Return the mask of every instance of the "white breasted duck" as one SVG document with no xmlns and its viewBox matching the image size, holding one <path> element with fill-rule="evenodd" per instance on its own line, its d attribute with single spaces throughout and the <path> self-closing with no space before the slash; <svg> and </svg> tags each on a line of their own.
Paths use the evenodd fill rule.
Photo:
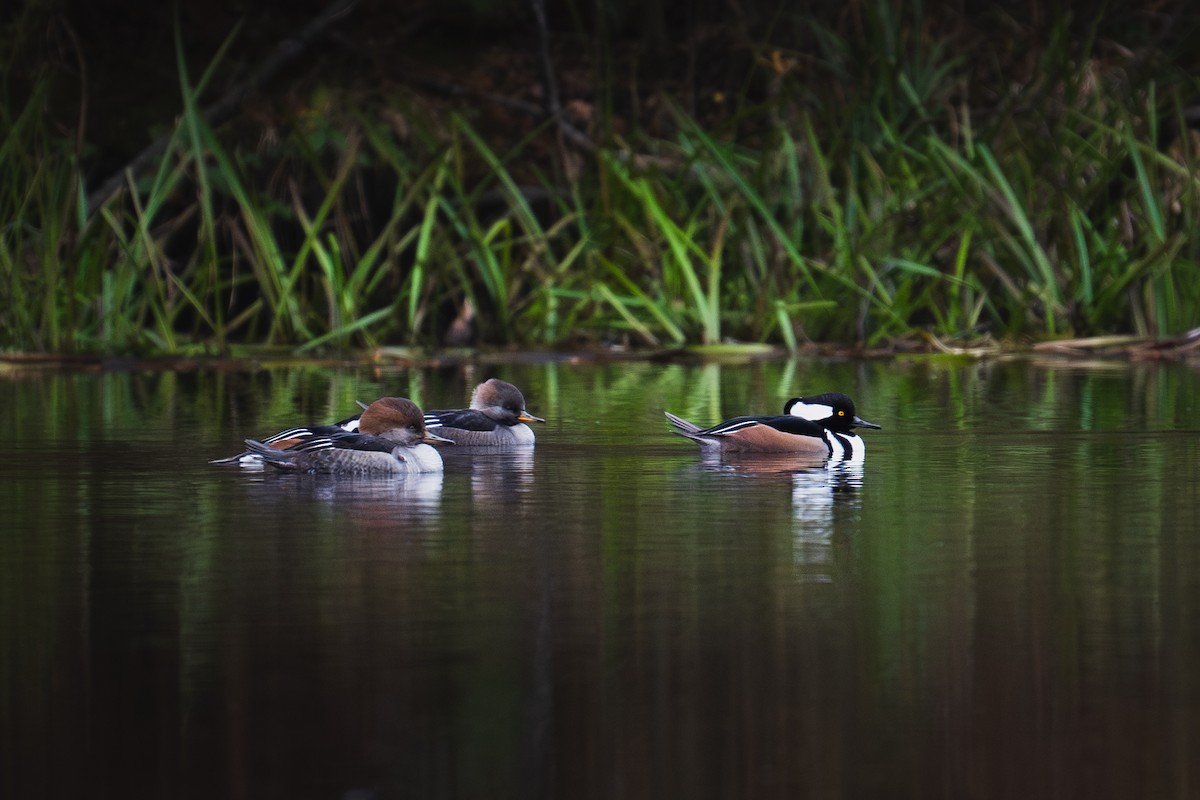
<svg viewBox="0 0 1200 800">
<path fill-rule="evenodd" d="M 807 397 L 792 398 L 785 404 L 783 416 L 744 416 L 731 419 L 706 429 L 667 412 L 666 416 L 673 428 L 673 432 L 697 442 L 704 452 L 711 454 L 738 453 L 774 453 L 789 452 L 827 456 L 836 460 L 861 461 L 865 454 L 865 446 L 861 438 L 851 430 L 855 427 L 881 429 L 879 425 L 865 421 L 857 416 L 852 400 L 844 393 L 826 393 Z"/>
</svg>

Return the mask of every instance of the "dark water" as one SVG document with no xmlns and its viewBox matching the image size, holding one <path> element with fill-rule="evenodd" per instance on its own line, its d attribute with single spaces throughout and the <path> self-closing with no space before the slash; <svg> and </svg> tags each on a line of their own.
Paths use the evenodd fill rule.
<svg viewBox="0 0 1200 800">
<path fill-rule="evenodd" d="M 1200 372 L 1182 366 L 1051 367 L 1027 364 L 922 361 L 689 367 L 652 364 L 503 366 L 471 372 L 281 370 L 257 374 L 0 374 L 0 479 L 0 797 L 519 798 L 948 797 L 1182 798 L 1200 795 Z M 204 462 L 295 421 L 329 421 L 353 412 L 353 400 L 400 393 L 429 406 L 461 405 L 474 383 L 493 373 L 518 383 L 545 424 L 534 453 L 477 457 L 448 450 L 445 476 L 381 481 L 319 479 L 221 470 Z M 663 408 L 704 423 L 746 412 L 774 412 L 791 395 L 833 389 L 851 392 L 863 417 L 876 423 L 862 470 L 801 469 L 779 459 L 703 465 L 693 445 L 667 434 Z"/>
</svg>

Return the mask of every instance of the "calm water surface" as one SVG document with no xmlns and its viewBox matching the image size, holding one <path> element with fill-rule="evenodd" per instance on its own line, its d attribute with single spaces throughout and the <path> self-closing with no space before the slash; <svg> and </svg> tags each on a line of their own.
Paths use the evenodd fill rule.
<svg viewBox="0 0 1200 800">
<path fill-rule="evenodd" d="M 910 362 L 782 363 L 733 366 L 519 364 L 463 371 L 281 369 L 254 374 L 0 374 L 0 481 L 0 797 L 517 798 L 949 797 L 1186 798 L 1200 793 L 1200 372 L 1183 366 L 968 364 L 921 359 Z M 446 451 L 446 474 L 391 481 L 242 473 L 205 463 L 294 422 L 327 422 L 354 412 L 353 400 L 400 393 L 428 407 L 461 406 L 475 383 L 494 373 L 523 387 L 532 412 L 547 418 L 534 452 L 487 454 Z M 693 445 L 666 432 L 663 409 L 709 424 L 740 413 L 775 413 L 791 395 L 837 389 L 853 394 L 861 416 L 876 423 L 862 470 L 809 467 L 773 457 L 706 465 Z"/>
</svg>

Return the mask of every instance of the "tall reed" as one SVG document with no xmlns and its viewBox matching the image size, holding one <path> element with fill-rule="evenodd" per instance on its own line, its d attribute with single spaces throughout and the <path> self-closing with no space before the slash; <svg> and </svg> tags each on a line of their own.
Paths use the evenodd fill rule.
<svg viewBox="0 0 1200 800">
<path fill-rule="evenodd" d="M 0 306 L 0 345 L 6 349 L 224 353 L 241 344 L 283 345 L 304 352 L 395 344 L 437 345 L 460 322 L 478 343 L 531 345 L 605 342 L 655 346 L 712 345 L 730 340 L 779 343 L 794 350 L 810 339 L 876 346 L 918 333 L 953 339 L 1047 337 L 1117 331 L 1162 335 L 1200 326 L 1200 245 L 1192 230 L 1199 215 L 1195 141 L 1188 135 L 1187 81 L 1122 86 L 1120 75 L 1105 79 L 1062 30 L 1039 52 L 1040 70 L 1023 90 L 984 108 L 960 41 L 921 37 L 921 11 L 859 4 L 865 39 L 855 42 L 820 19 L 795 16 L 790 32 L 812 45 L 808 63 L 765 41 L 756 79 L 768 90 L 737 98 L 735 114 L 706 125 L 665 97 L 660 135 L 637 129 L 607 140 L 572 169 L 544 146 L 552 126 L 532 126 L 521 140 L 500 141 L 466 112 L 435 115 L 397 96 L 388 107 L 347 102 L 328 116 L 295 127 L 279 148 L 256 148 L 205 121 L 199 101 L 225 51 L 193 82 L 177 41 L 181 112 L 173 137 L 153 171 L 128 177 L 124 192 L 89 212 L 78 149 L 49 129 L 41 112 L 48 87 L 40 85 L 0 131 L 0 281 L 8 300 Z M 1163 118 L 1185 132 L 1160 147 Z"/>
</svg>

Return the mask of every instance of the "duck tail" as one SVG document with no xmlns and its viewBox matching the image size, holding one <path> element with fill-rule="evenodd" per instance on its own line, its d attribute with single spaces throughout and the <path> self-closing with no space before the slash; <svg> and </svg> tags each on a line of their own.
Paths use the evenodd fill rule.
<svg viewBox="0 0 1200 800">
<path fill-rule="evenodd" d="M 254 450 L 247 449 L 237 454 L 224 458 L 210 460 L 209 464 L 224 466 L 235 466 L 247 469 L 256 469 L 260 470 L 266 462 L 260 453 Z"/>
<path fill-rule="evenodd" d="M 694 438 L 694 435 L 701 431 L 701 427 L 689 421 L 683 419 L 669 412 L 664 412 L 669 423 L 673 428 L 672 432 L 689 438 Z"/>
<path fill-rule="evenodd" d="M 252 439 L 247 439 L 243 441 L 247 448 L 247 453 L 261 458 L 263 462 L 282 469 L 298 469 L 288 451 L 279 449 Z"/>
</svg>

